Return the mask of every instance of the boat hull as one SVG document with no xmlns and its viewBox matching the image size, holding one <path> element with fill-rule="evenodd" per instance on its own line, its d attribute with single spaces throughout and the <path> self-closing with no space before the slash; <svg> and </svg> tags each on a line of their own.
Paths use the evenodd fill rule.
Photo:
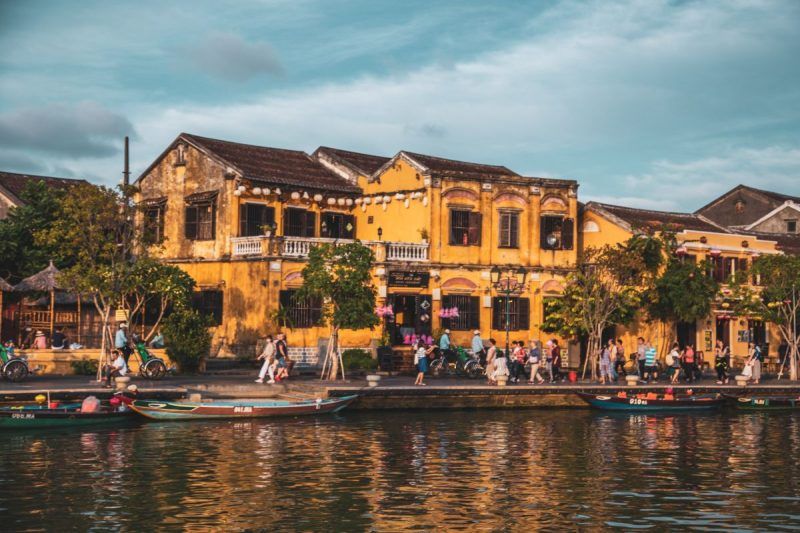
<svg viewBox="0 0 800 533">
<path fill-rule="evenodd" d="M 89 426 L 107 424 L 117 424 L 132 420 L 133 411 L 115 412 L 81 413 L 76 410 L 56 409 L 1 409 L 0 414 L 0 428 L 9 429 L 35 429 Z"/>
<path fill-rule="evenodd" d="M 137 401 L 130 405 L 134 411 L 148 418 L 159 420 L 180 420 L 258 418 L 289 416 L 313 415 L 338 412 L 348 406 L 358 396 L 352 395 L 347 397 L 297 402 L 279 401 L 238 400 L 227 402 L 215 402 L 203 403 L 181 402 Z"/>
<path fill-rule="evenodd" d="M 787 397 L 737 397 L 735 400 L 735 405 L 738 410 L 755 411 L 800 410 L 800 399 Z"/>
<path fill-rule="evenodd" d="M 671 400 L 657 399 L 653 400 L 634 398 L 621 398 L 613 396 L 591 394 L 577 392 L 578 396 L 593 407 L 604 410 L 638 412 L 674 412 L 716 409 L 723 405 L 725 398 L 709 397 L 699 397 Z"/>
</svg>

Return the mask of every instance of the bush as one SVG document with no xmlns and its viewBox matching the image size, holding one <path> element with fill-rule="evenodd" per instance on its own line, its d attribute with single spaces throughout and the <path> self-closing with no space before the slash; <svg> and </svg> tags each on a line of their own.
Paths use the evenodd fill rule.
<svg viewBox="0 0 800 533">
<path fill-rule="evenodd" d="M 342 352 L 342 357 L 345 370 L 349 371 L 356 370 L 375 370 L 377 367 L 377 360 L 373 358 L 368 351 L 360 349 L 347 349 Z"/>
<path fill-rule="evenodd" d="M 208 356 L 211 345 L 211 333 L 207 330 L 211 324 L 209 317 L 202 315 L 196 310 L 188 308 L 183 308 L 172 313 L 164 321 L 162 330 L 166 341 L 166 352 L 170 359 L 177 364 L 180 371 L 185 372 L 194 372 L 199 369 L 203 360 Z"/>
<path fill-rule="evenodd" d="M 97 374 L 99 363 L 95 360 L 77 360 L 75 361 L 71 361 L 70 364 L 73 370 L 74 374 L 79 375 L 84 375 L 93 376 Z"/>
</svg>

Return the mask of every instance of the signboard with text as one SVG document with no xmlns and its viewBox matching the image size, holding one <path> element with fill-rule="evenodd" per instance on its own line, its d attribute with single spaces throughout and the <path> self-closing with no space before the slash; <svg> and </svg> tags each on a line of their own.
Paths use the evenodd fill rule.
<svg viewBox="0 0 800 533">
<path fill-rule="evenodd" d="M 404 287 L 427 288 L 429 285 L 430 276 L 429 272 L 411 271 L 390 271 L 389 274 L 388 285 L 394 287 Z"/>
</svg>

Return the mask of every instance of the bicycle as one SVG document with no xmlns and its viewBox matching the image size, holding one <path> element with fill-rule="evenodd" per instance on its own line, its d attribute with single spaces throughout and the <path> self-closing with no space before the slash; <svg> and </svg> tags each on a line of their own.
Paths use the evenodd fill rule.
<svg viewBox="0 0 800 533">
<path fill-rule="evenodd" d="M 447 375 L 454 375 L 474 379 L 483 375 L 484 370 L 480 363 L 479 357 L 474 354 L 471 357 L 463 347 L 456 347 L 454 351 L 455 353 L 455 361 L 451 362 L 447 359 L 447 354 L 437 348 L 437 357 L 430 363 L 430 373 L 433 378 L 438 378 Z"/>
</svg>

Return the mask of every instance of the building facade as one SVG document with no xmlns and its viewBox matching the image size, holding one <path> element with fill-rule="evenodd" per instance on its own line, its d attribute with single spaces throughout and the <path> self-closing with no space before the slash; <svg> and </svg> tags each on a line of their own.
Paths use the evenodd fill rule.
<svg viewBox="0 0 800 533">
<path fill-rule="evenodd" d="M 464 162 L 402 151 L 389 158 L 323 147 L 312 153 L 255 146 L 180 134 L 137 180 L 143 223 L 155 253 L 186 270 L 197 282 L 196 306 L 215 317 L 215 343 L 223 352 L 252 353 L 260 336 L 282 329 L 288 334 L 291 356 L 302 364 L 316 364 L 329 335 L 328 328 L 319 324 L 320 302 L 299 302 L 292 295 L 303 283 L 301 272 L 310 248 L 320 243 L 358 240 L 373 249 L 377 258 L 372 272 L 380 306 L 392 306 L 393 314 L 384 324 L 394 346 L 407 346 L 413 334 L 431 334 L 449 327 L 455 342 L 465 346 L 476 328 L 486 338 L 504 339 L 506 302 L 492 282 L 490 272 L 493 266 L 525 268 L 528 282 L 510 300 L 512 340 L 547 339 L 540 329 L 544 298 L 560 293 L 564 277 L 577 261 L 577 182 L 522 176 L 506 167 Z M 342 346 L 367 347 L 376 344 L 383 330 L 343 331 Z"/>
</svg>

